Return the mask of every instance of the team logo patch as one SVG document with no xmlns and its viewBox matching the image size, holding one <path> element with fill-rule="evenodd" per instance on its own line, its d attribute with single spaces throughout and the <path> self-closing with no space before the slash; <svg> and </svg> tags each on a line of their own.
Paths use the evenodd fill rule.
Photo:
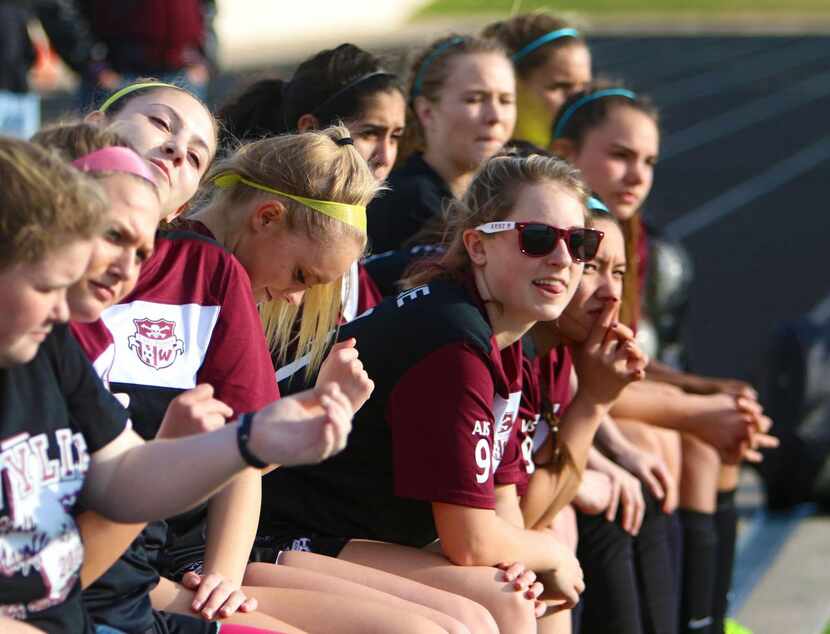
<svg viewBox="0 0 830 634">
<path fill-rule="evenodd" d="M 136 352 L 137 356 L 144 364 L 157 370 L 168 367 L 174 363 L 178 356 L 184 352 L 184 342 L 175 335 L 176 322 L 161 319 L 153 320 L 145 319 L 133 319 L 136 330 L 135 334 L 128 336 L 128 347 Z"/>
</svg>

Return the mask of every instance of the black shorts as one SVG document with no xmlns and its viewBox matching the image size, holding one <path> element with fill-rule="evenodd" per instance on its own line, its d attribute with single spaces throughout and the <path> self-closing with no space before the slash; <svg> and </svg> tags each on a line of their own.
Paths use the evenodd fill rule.
<svg viewBox="0 0 830 634">
<path fill-rule="evenodd" d="M 248 562 L 277 563 L 280 553 L 284 551 L 304 551 L 333 557 L 337 557 L 350 539 L 346 538 L 326 536 L 285 525 L 279 525 L 275 527 L 269 527 L 269 535 L 256 537 Z M 186 572 L 203 573 L 206 548 L 206 527 L 202 524 L 185 534 L 172 537 L 153 563 L 160 575 L 179 582 Z"/>
<path fill-rule="evenodd" d="M 220 628 L 219 623 L 206 621 L 199 618 L 180 614 L 158 611 L 154 611 L 154 618 L 155 622 L 152 630 L 152 634 L 217 634 Z"/>
<path fill-rule="evenodd" d="M 328 536 L 311 531 L 284 524 L 269 524 L 266 536 L 261 530 L 255 541 L 249 561 L 273 563 L 278 563 L 280 552 L 293 551 L 311 552 L 336 558 L 350 540 L 348 538 Z"/>
</svg>

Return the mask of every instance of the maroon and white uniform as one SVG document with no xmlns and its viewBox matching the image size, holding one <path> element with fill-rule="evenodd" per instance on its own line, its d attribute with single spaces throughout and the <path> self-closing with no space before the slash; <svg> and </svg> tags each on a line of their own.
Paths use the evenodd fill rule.
<svg viewBox="0 0 830 634">
<path fill-rule="evenodd" d="M 129 393 L 131 417 L 137 432 L 147 439 L 155 436 L 168 404 L 176 395 L 201 383 L 209 383 L 215 388 L 215 397 L 229 405 L 236 415 L 261 408 L 279 397 L 269 353 L 252 294 L 250 281 L 243 267 L 221 245 L 191 233 L 178 231 L 158 235 L 155 253 L 144 265 L 136 287 L 122 302 L 104 311 L 100 324 L 73 324 L 73 331 L 96 367 L 106 365 L 106 355 L 114 354 L 106 348 L 102 325 L 111 335 L 115 355 L 108 376 L 112 391 Z"/>
<path fill-rule="evenodd" d="M 517 484 L 520 496 L 526 491 L 528 479 L 535 470 L 533 454 L 543 446 L 551 433 L 556 433 L 560 419 L 570 403 L 572 397 L 570 380 L 573 366 L 570 350 L 565 345 L 554 348 L 542 356 L 537 356 L 532 344 L 525 338 L 524 342 L 522 399 L 516 432 L 521 449 L 522 461 L 526 475 L 525 480 Z"/>
<path fill-rule="evenodd" d="M 356 336 L 364 366 L 377 385 L 371 399 L 356 415 L 348 446 L 342 453 L 319 465 L 276 470 L 265 477 L 260 535 L 312 535 L 325 537 L 368 538 L 421 547 L 437 538 L 430 503 L 438 502 L 485 509 L 495 509 L 494 486 L 522 481 L 524 471 L 513 428 L 521 394 L 521 341 L 499 352 L 485 312 L 472 286 L 446 281 L 436 281 L 384 300 L 368 314 L 340 328 L 340 340 Z M 303 383 L 303 373 L 297 374 L 297 383 Z M 292 391 L 304 387 L 292 384 Z"/>
</svg>

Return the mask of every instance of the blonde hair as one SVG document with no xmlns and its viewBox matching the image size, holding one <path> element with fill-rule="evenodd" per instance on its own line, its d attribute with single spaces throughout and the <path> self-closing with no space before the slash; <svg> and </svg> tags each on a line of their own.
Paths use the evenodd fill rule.
<svg viewBox="0 0 830 634">
<path fill-rule="evenodd" d="M 106 198 L 99 186 L 92 180 L 64 162 L 57 156 L 29 142 L 0 137 L 0 205 L 0 269 L 20 263 L 34 263 L 40 261 L 50 253 L 73 242 L 92 239 L 101 231 L 107 209 Z"/>
<path fill-rule="evenodd" d="M 374 178 L 366 162 L 351 144 L 338 145 L 337 140 L 349 138 L 349 131 L 343 126 L 334 126 L 323 130 L 267 138 L 243 145 L 232 154 L 216 163 L 206 177 L 209 182 L 222 174 L 233 173 L 253 182 L 297 196 L 363 206 L 369 203 L 380 187 Z M 290 304 L 283 300 L 274 300 L 260 304 L 260 313 L 269 345 L 279 364 L 287 363 L 290 352 L 297 358 L 309 354 L 308 374 L 315 372 L 323 358 L 329 333 L 336 327 L 341 311 L 342 277 L 333 282 L 311 286 L 305 295 L 301 307 Z M 227 189 L 212 188 L 208 203 L 210 207 L 221 210 L 229 234 L 237 233 L 246 221 L 250 201 L 278 197 L 285 206 L 285 228 L 293 232 L 299 231 L 315 242 L 330 243 L 352 242 L 363 252 L 367 239 L 366 233 L 351 225 L 317 211 L 286 197 L 240 184 Z"/>
<path fill-rule="evenodd" d="M 463 232 L 482 224 L 505 219 L 513 210 L 522 186 L 548 182 L 558 185 L 573 194 L 584 205 L 586 221 L 588 217 L 587 204 L 590 193 L 580 176 L 578 171 L 565 161 L 558 158 L 533 154 L 526 157 L 498 155 L 486 161 L 474 178 L 462 199 L 451 201 L 446 211 L 446 222 L 443 242 L 446 246 L 445 252 L 438 258 L 418 264 L 403 281 L 405 289 L 424 284 L 438 277 L 461 277 L 470 270 L 471 262 L 463 241 Z"/>
</svg>

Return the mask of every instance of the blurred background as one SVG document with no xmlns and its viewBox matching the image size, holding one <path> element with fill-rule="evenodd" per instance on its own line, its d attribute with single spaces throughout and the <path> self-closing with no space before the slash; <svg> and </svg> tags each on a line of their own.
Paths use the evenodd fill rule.
<svg viewBox="0 0 830 634">
<path fill-rule="evenodd" d="M 633 88 L 649 93 L 661 110 L 662 144 L 653 191 L 644 211 L 647 221 L 688 255 L 667 262 L 666 294 L 682 287 L 681 298 L 668 297 L 682 315 L 674 335 L 682 351 L 677 360 L 695 372 L 753 380 L 784 444 L 781 451 L 763 469 L 766 492 L 758 475 L 746 472 L 741 491 L 743 518 L 733 601 L 734 615 L 755 632 L 830 632 L 830 557 L 829 520 L 818 512 L 830 502 L 830 225 L 827 197 L 830 167 L 830 0 L 586 0 L 551 3 L 540 0 L 333 0 L 226 0 L 195 2 L 146 1 L 160 12 L 190 4 L 198 14 L 173 16 L 163 27 L 153 17 L 147 24 L 148 34 L 163 28 L 181 36 L 190 29 L 209 44 L 181 61 L 182 75 L 215 106 L 238 86 L 261 73 L 289 76 L 295 64 L 313 52 L 349 41 L 386 56 L 390 67 L 401 71 L 413 50 L 448 31 L 473 32 L 494 19 L 542 7 L 564 15 L 587 32 L 596 74 L 625 79 Z M 108 67 L 105 55 L 81 60 L 77 43 L 92 36 L 90 28 L 116 28 L 105 2 L 0 1 L 1 52 L 12 46 L 8 30 L 23 14 L 32 45 L 28 95 L 21 127 L 73 114 L 99 90 L 111 89 L 124 79 Z M 4 93 L 0 89 L 0 117 L 4 111 Z M 694 283 L 682 286 L 693 271 Z"/>
</svg>

